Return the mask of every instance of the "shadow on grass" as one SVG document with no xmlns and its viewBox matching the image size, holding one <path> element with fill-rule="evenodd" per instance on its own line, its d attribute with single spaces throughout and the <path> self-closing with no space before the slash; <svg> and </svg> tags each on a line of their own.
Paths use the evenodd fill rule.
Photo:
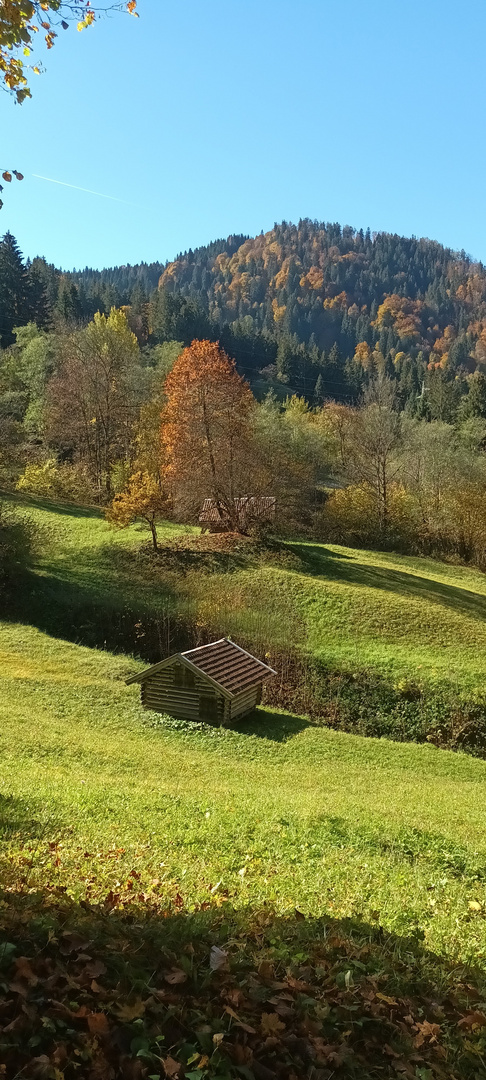
<svg viewBox="0 0 486 1080">
<path fill-rule="evenodd" d="M 287 545 L 302 561 L 303 571 L 312 576 L 345 582 L 352 585 L 378 589 L 412 598 L 416 598 L 447 607 L 481 621 L 486 620 L 486 597 L 459 587 L 391 568 L 361 564 L 350 557 L 344 557 L 319 545 L 291 543 Z"/>
<path fill-rule="evenodd" d="M 252 735 L 278 743 L 285 743 L 311 726 L 315 726 L 309 719 L 286 712 L 273 712 L 267 709 L 256 708 L 249 716 L 234 724 L 234 730 L 247 735 Z"/>
<path fill-rule="evenodd" d="M 7 842 L 15 838 L 28 836 L 29 841 L 39 841 L 51 836 L 55 832 L 60 822 L 54 822 L 52 817 L 46 815 L 44 806 L 38 805 L 27 806 L 24 800 L 16 798 L 10 795 L 0 795 L 0 842 Z"/>
<path fill-rule="evenodd" d="M 57 514 L 78 518 L 95 518 L 99 519 L 105 517 L 102 508 L 93 506 L 89 507 L 77 504 L 60 502 L 40 497 L 0 490 L 0 494 L 4 502 L 10 502 L 14 505 L 42 509 Z"/>
<path fill-rule="evenodd" d="M 188 630 L 182 617 L 178 617 L 176 597 L 168 586 L 160 596 L 160 607 L 148 610 L 143 600 L 135 607 L 116 595 L 116 591 L 100 597 L 93 582 L 89 583 L 86 566 L 84 564 L 81 581 L 75 582 L 71 577 L 64 579 L 58 574 L 38 574 L 26 571 L 17 588 L 4 603 L 2 618 L 7 621 L 26 623 L 53 637 L 89 647 L 130 654 L 153 664 L 181 647 L 186 647 Z M 95 572 L 99 573 L 99 567 L 93 566 L 93 580 Z"/>
<path fill-rule="evenodd" d="M 421 932 L 410 919 L 409 930 L 396 934 L 358 918 L 278 916 L 269 908 L 236 910 L 228 899 L 217 905 L 213 899 L 197 911 L 186 911 L 180 892 L 169 901 L 110 892 L 101 906 L 73 902 L 59 886 L 37 891 L 6 891 L 1 897 L 5 943 L 0 949 L 2 1021 L 0 1055 L 7 1076 L 46 1077 L 57 1075 L 135 1080 L 148 1076 L 258 1080 L 331 1080 L 409 1077 L 475 1080 L 484 1076 L 480 1014 L 473 1009 L 484 993 L 484 973 L 433 954 L 424 947 Z"/>
</svg>

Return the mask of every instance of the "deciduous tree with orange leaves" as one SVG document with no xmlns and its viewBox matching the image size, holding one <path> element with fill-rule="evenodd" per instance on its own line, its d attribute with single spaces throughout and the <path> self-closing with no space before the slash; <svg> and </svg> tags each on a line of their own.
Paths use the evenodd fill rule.
<svg viewBox="0 0 486 1080">
<path fill-rule="evenodd" d="M 253 437 L 252 416 L 256 404 L 247 382 L 238 375 L 234 363 L 216 343 L 196 340 L 180 354 L 165 382 L 166 404 L 162 413 L 162 441 L 165 477 L 173 493 L 174 503 L 185 516 L 194 517 L 205 498 L 213 498 L 222 523 L 236 532 L 240 526 L 235 499 L 254 492 L 258 469 Z"/>
</svg>

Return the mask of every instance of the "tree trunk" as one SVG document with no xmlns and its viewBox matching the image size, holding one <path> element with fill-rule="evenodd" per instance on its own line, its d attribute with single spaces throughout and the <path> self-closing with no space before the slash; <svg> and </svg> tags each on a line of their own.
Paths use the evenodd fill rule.
<svg viewBox="0 0 486 1080">
<path fill-rule="evenodd" d="M 158 553 L 158 540 L 155 521 L 155 516 L 152 516 L 149 521 L 152 536 L 153 550 Z"/>
</svg>

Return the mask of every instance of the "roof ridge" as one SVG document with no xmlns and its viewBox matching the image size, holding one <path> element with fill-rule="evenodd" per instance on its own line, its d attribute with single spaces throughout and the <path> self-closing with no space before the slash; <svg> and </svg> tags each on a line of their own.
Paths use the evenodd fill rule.
<svg viewBox="0 0 486 1080">
<path fill-rule="evenodd" d="M 179 654 L 183 656 L 188 656 L 192 652 L 196 652 L 210 647 L 215 645 L 220 644 L 224 641 L 228 641 L 228 639 L 224 637 L 215 641 L 207 643 L 202 646 L 198 646 L 186 651 Z"/>
</svg>

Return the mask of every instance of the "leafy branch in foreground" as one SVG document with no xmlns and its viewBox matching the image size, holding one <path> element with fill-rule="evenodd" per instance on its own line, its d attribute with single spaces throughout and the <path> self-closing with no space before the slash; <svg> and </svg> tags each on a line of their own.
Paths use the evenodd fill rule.
<svg viewBox="0 0 486 1080">
<path fill-rule="evenodd" d="M 125 11 L 138 18 L 136 10 L 137 0 L 97 7 L 93 7 L 90 1 L 78 3 L 67 0 L 0 0 L 0 79 L 5 90 L 14 94 L 19 104 L 31 95 L 26 74 L 26 66 L 37 75 L 42 71 L 39 65 L 26 65 L 26 60 L 30 55 L 34 46 L 35 35 L 44 30 L 47 49 L 53 48 L 59 29 L 67 30 L 70 22 L 77 19 L 77 29 L 81 31 L 94 23 L 99 14 L 105 14 L 111 11 Z"/>
<path fill-rule="evenodd" d="M 9 171 L 11 170 L 6 169 L 1 173 L 3 181 L 10 183 L 12 180 L 12 174 L 19 181 L 23 180 L 23 174 L 16 170 Z M 0 210 L 3 205 L 3 201 L 0 197 Z M 3 191 L 3 186 L 4 185 L 0 184 L 0 192 Z"/>
</svg>

